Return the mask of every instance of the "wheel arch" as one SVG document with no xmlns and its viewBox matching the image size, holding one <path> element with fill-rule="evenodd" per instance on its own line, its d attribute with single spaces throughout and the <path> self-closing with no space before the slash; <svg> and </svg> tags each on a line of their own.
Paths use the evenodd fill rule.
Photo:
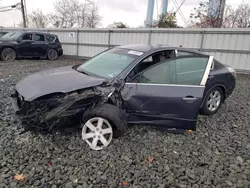
<svg viewBox="0 0 250 188">
<path fill-rule="evenodd" d="M 7 48 L 12 48 L 10 49 L 14 50 L 15 54 L 16 57 L 14 58 L 18 58 L 19 56 L 18 50 L 14 47 L 9 45 L 5 46 L 0 49 L 0 61 L 2 58 L 2 51 Z"/>
<path fill-rule="evenodd" d="M 7 45 L 7 46 L 2 47 L 0 50 L 0 55 L 4 49 L 9 48 L 13 49 L 16 53 L 16 55 L 18 55 L 17 50 L 15 47 Z"/>
<path fill-rule="evenodd" d="M 53 47 L 49 47 L 46 52 L 46 57 L 48 57 L 48 54 L 49 50 L 53 49 L 54 50 L 57 52 L 57 56 L 59 57 L 58 53 L 59 55 L 59 53 L 57 49 Z"/>
<path fill-rule="evenodd" d="M 203 97 L 201 107 L 202 107 L 209 92 L 213 89 L 217 87 L 221 89 L 222 89 L 223 93 L 223 101 L 222 102 L 226 101 L 225 100 L 226 93 L 226 89 L 224 85 L 222 84 L 217 84 L 215 85 L 208 90 Z"/>
</svg>

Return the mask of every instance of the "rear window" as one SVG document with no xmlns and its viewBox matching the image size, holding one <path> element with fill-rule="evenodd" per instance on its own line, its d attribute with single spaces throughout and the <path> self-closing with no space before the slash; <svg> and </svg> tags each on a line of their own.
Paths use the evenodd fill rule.
<svg viewBox="0 0 250 188">
<path fill-rule="evenodd" d="M 60 42 L 58 38 L 56 36 L 56 38 L 55 42 L 59 43 Z"/>
<path fill-rule="evenodd" d="M 56 37 L 51 35 L 46 35 L 46 40 L 50 42 L 54 42 L 54 41 Z"/>
</svg>

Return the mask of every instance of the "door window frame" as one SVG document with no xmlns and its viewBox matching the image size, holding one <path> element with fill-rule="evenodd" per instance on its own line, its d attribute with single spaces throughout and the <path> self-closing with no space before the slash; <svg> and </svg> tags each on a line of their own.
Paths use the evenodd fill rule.
<svg viewBox="0 0 250 188">
<path fill-rule="evenodd" d="M 205 87 L 209 74 L 210 71 L 212 66 L 214 57 L 213 56 L 197 54 L 198 55 L 194 55 L 190 56 L 191 55 L 177 57 L 168 59 L 166 61 L 160 62 L 142 71 L 138 74 L 134 76 L 131 80 L 127 81 L 126 80 L 126 84 L 132 84 L 147 85 L 151 85 L 168 86 L 174 86 L 191 87 Z M 200 85 L 190 85 L 172 84 L 162 84 L 146 83 L 142 83 L 130 82 L 133 80 L 137 77 L 138 77 L 138 75 L 142 74 L 146 71 L 150 69 L 163 63 L 165 63 L 169 61 L 186 58 L 191 58 L 193 57 L 204 57 L 208 58 L 208 61 L 200 83 Z M 149 57 L 150 56 L 154 55 L 155 53 L 148 56 L 142 60 L 133 67 L 134 68 L 145 59 Z M 133 69 L 131 69 L 127 75 L 126 78 L 127 78 L 129 74 Z M 166 51 L 165 49 L 164 51 Z M 156 53 L 158 53 L 157 51 Z"/>
<path fill-rule="evenodd" d="M 27 42 L 28 41 L 34 41 L 34 33 L 31 33 L 27 32 L 29 33 L 25 33 L 20 36 L 20 40 L 23 41 Z M 32 36 L 32 40 L 24 40 L 22 39 L 24 35 L 26 35 L 27 34 L 31 34 Z"/>
<path fill-rule="evenodd" d="M 130 83 L 126 81 L 128 76 L 136 66 L 143 62 L 144 60 L 156 54 L 165 52 L 166 51 L 173 51 L 174 53 L 174 57 L 169 59 L 166 60 L 168 60 L 175 59 L 176 57 L 176 50 L 175 48 L 172 48 L 168 49 L 163 49 L 155 51 L 152 53 L 143 58 L 138 62 L 131 68 L 130 69 L 127 73 L 126 73 L 124 78 L 125 78 L 126 83 Z M 160 63 L 162 62 L 160 62 L 158 63 L 157 63 L 151 66 L 152 67 Z M 148 69 L 148 68 L 142 71 L 142 72 Z M 135 74 L 134 78 L 136 76 Z M 130 79 L 129 81 L 131 81 Z"/>
<path fill-rule="evenodd" d="M 38 33 L 34 33 L 34 41 L 40 43 L 46 42 L 46 36 L 43 34 Z M 37 41 L 36 39 L 36 35 L 41 35 L 45 38 L 44 39 L 43 41 Z"/>
</svg>

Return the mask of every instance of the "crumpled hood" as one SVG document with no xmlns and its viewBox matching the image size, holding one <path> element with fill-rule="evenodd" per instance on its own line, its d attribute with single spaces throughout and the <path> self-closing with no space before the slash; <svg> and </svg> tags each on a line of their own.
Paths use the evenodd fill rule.
<svg viewBox="0 0 250 188">
<path fill-rule="evenodd" d="M 16 90 L 23 96 L 26 101 L 31 101 L 37 98 L 48 94 L 55 93 L 65 93 L 77 90 L 95 86 L 102 84 L 105 80 L 105 79 L 89 76 L 85 74 L 78 72 L 71 67 L 71 66 L 56 68 L 32 74 L 19 81 L 16 86 Z"/>
</svg>

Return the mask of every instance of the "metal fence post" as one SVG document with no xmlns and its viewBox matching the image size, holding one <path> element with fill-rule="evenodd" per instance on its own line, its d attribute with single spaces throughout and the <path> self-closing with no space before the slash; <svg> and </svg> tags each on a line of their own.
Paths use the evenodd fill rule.
<svg viewBox="0 0 250 188">
<path fill-rule="evenodd" d="M 108 48 L 110 48 L 110 44 L 111 40 L 110 42 L 111 38 L 111 30 L 109 28 L 108 33 Z"/>
<path fill-rule="evenodd" d="M 204 40 L 205 30 L 203 30 L 201 34 L 202 34 L 201 38 L 200 49 L 198 50 L 202 51 L 203 47 Z"/>
<path fill-rule="evenodd" d="M 77 42 L 76 46 L 77 50 L 76 48 L 77 52 L 76 54 L 78 59 L 79 55 L 79 29 L 77 29 Z"/>
<path fill-rule="evenodd" d="M 151 44 L 151 40 L 152 30 L 150 28 L 149 30 L 148 43 L 149 44 Z"/>
</svg>

